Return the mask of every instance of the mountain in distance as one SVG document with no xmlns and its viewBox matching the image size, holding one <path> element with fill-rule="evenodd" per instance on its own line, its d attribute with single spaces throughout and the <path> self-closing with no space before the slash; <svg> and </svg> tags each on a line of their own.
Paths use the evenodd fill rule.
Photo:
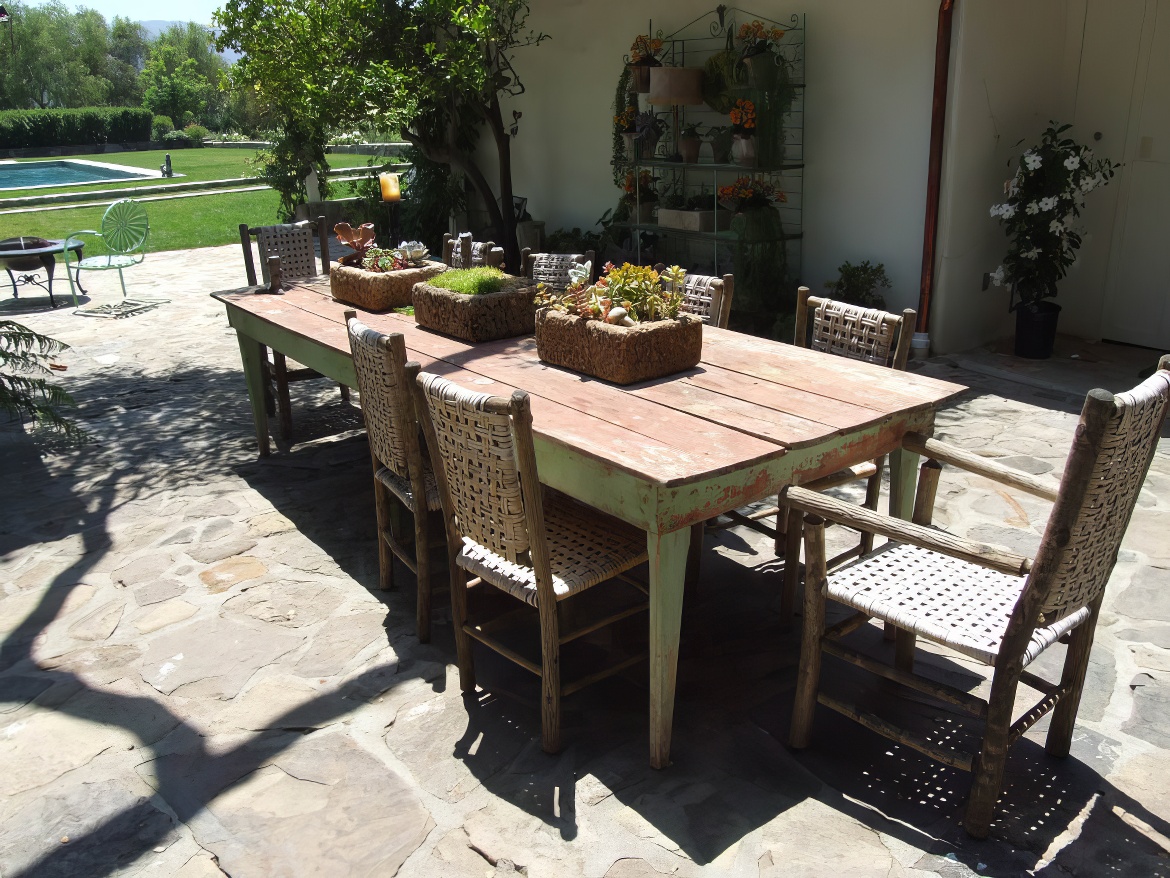
<svg viewBox="0 0 1170 878">
<path fill-rule="evenodd" d="M 175 25 L 186 25 L 186 21 L 162 20 L 142 20 L 138 22 L 146 30 L 148 38 L 154 38 L 164 31 Z M 233 50 L 227 50 L 219 53 L 222 58 L 229 64 L 235 63 L 241 56 Z M 198 22 L 206 26 L 210 27 L 210 22 Z M 219 29 L 211 28 L 215 32 Z"/>
</svg>

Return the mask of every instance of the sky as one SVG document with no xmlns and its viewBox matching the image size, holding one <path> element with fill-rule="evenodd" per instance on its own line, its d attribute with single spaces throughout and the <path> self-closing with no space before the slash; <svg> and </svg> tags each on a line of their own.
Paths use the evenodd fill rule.
<svg viewBox="0 0 1170 878">
<path fill-rule="evenodd" d="M 80 5 L 100 12 L 108 21 L 117 15 L 137 21 L 142 20 L 192 21 L 210 26 L 212 13 L 223 5 L 223 0 L 180 0 L 180 2 L 159 2 L 159 0 L 93 0 L 78 2 L 66 1 L 66 5 L 75 8 Z M 37 5 L 36 0 L 30 5 Z"/>
</svg>

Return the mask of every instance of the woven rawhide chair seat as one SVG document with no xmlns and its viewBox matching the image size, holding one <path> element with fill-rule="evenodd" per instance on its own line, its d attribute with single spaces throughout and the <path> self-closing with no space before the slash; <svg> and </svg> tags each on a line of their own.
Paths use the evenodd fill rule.
<svg viewBox="0 0 1170 878">
<path fill-rule="evenodd" d="M 393 492 L 411 512 L 415 514 L 419 511 L 409 479 L 401 477 L 387 467 L 383 466 L 375 474 L 375 478 Z M 426 510 L 431 511 L 437 511 L 441 509 L 441 503 L 439 491 L 434 472 L 429 465 L 429 461 L 424 456 L 424 473 L 426 500 Z"/>
<path fill-rule="evenodd" d="M 1015 607 L 1027 580 L 909 545 L 894 545 L 828 576 L 827 597 L 985 663 L 994 664 Z M 1021 659 L 1025 666 L 1090 616 L 1089 607 L 1083 606 L 1049 626 L 1035 628 Z M 920 583 L 918 591 L 908 587 Z"/>
<path fill-rule="evenodd" d="M 558 601 L 605 581 L 647 559 L 645 534 L 629 525 L 581 505 L 559 493 L 545 490 L 543 500 L 553 588 Z M 533 606 L 539 606 L 534 567 L 508 560 L 464 536 L 464 547 L 457 561 L 462 568 Z"/>
</svg>

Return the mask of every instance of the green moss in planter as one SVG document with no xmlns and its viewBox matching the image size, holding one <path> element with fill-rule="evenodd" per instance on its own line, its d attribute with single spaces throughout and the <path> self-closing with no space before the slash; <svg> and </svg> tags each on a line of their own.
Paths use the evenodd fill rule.
<svg viewBox="0 0 1170 878">
<path fill-rule="evenodd" d="M 498 269 L 490 267 L 478 267 L 480 268 L 462 269 L 448 271 L 429 281 L 430 285 L 465 295 L 479 295 L 493 293 L 500 291 L 510 276 Z"/>
</svg>

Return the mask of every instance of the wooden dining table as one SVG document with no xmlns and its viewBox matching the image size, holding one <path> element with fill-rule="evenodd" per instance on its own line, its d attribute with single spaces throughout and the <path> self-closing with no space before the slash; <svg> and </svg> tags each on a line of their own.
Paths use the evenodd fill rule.
<svg viewBox="0 0 1170 878">
<path fill-rule="evenodd" d="M 668 765 L 687 558 L 693 532 L 715 516 L 776 493 L 786 485 L 805 483 L 857 463 L 889 454 L 891 469 L 890 510 L 909 519 L 918 459 L 900 446 L 903 435 L 911 431 L 930 435 L 937 407 L 966 389 L 962 386 L 705 325 L 700 365 L 667 378 L 621 387 L 540 362 L 533 336 L 470 344 L 418 327 L 411 315 L 366 313 L 331 298 L 327 278 L 289 284 L 282 295 L 263 294 L 253 287 L 215 293 L 237 333 L 261 456 L 270 450 L 265 400 L 263 346 L 268 346 L 342 384 L 357 387 L 343 311 L 358 310 L 361 320 L 378 331 L 402 333 L 409 359 L 470 389 L 505 396 L 518 387 L 530 393 L 537 464 L 541 482 L 646 531 L 649 562 L 650 762 L 657 769 Z"/>
</svg>

